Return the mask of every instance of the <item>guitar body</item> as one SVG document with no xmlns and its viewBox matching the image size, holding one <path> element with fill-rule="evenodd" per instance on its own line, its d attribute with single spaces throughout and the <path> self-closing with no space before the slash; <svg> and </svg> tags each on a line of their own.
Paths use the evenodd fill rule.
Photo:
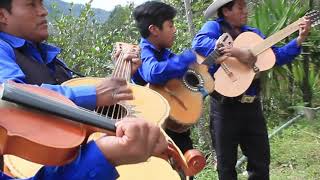
<svg viewBox="0 0 320 180">
<path fill-rule="evenodd" d="M 126 115 L 140 117 L 158 124 L 160 126 L 165 123 L 170 111 L 168 102 L 158 93 L 148 88 L 141 86 L 130 84 L 133 92 L 134 100 L 126 101 L 123 105 L 128 112 Z M 179 180 L 181 179 L 179 175 L 171 166 L 168 162 L 163 159 L 155 157 L 151 157 L 147 162 L 137 164 L 118 166 L 117 169 L 120 175 L 119 180 L 139 180 L 143 179 L 162 180 L 164 179 L 169 180 Z M 33 176 L 42 166 L 42 165 L 34 163 L 12 155 L 4 155 L 5 163 L 5 172 L 13 177 L 24 178 Z M 86 78 L 80 78 L 69 80 L 62 85 L 72 86 L 87 85 L 94 85 L 99 83 L 104 78 L 94 78 L 88 77 Z M 94 133 L 88 138 L 94 140 L 105 134 L 102 133 Z M 181 157 L 185 158 L 181 152 L 180 152 Z"/>
<path fill-rule="evenodd" d="M 145 162 L 137 164 L 128 165 L 124 165 L 116 167 L 117 170 L 120 176 L 117 180 L 144 180 L 142 179 L 151 180 L 181 180 L 179 174 L 174 170 L 172 168 L 168 162 L 160 158 L 156 157 L 151 157 Z M 22 178 L 29 178 L 35 175 L 35 173 L 43 166 L 40 164 L 34 163 L 12 155 L 4 155 L 4 172 L 9 175 L 13 177 Z M 105 135 L 102 133 L 93 133 L 89 138 L 89 140 L 95 140 Z M 190 179 L 186 176 L 186 180 Z M 181 154 L 182 158 L 184 156 Z"/>
<path fill-rule="evenodd" d="M 150 84 L 149 87 L 154 90 L 161 94 L 169 103 L 170 107 L 170 112 L 169 119 L 175 121 L 175 123 L 183 127 L 187 128 L 191 125 L 196 123 L 200 117 L 202 113 L 203 100 L 204 96 L 199 90 L 198 85 L 200 85 L 204 88 L 207 93 L 213 92 L 214 88 L 214 82 L 212 76 L 208 72 L 207 66 L 196 63 L 190 65 L 185 75 L 180 79 L 173 79 L 167 82 L 165 86 L 155 85 Z M 170 127 L 171 122 L 167 122 L 168 128 L 176 131 L 175 127 Z M 200 62 L 202 57 L 198 56 L 198 62 Z"/>
<path fill-rule="evenodd" d="M 224 62 L 227 67 L 231 73 L 231 75 L 228 75 L 223 68 L 219 68 L 214 75 L 215 81 L 215 90 L 221 94 L 228 97 L 235 97 L 240 95 L 246 91 L 249 87 L 253 80 L 256 74 L 253 69 L 242 63 L 237 59 L 233 57 L 228 57 Z M 264 41 L 260 36 L 255 33 L 249 32 L 244 32 L 237 37 L 233 45 L 234 47 L 250 49 Z M 273 67 L 275 63 L 276 59 L 272 49 L 269 48 L 257 56 L 257 60 L 255 66 L 258 67 L 260 72 L 267 70 Z"/>
</svg>

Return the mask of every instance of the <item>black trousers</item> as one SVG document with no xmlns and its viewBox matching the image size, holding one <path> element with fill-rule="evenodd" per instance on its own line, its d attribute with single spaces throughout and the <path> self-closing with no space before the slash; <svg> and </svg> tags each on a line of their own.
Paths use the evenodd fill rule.
<svg viewBox="0 0 320 180">
<path fill-rule="evenodd" d="M 168 129 L 165 130 L 165 131 L 169 137 L 173 140 L 176 145 L 178 146 L 182 153 L 184 153 L 190 149 L 193 149 L 193 144 L 190 135 L 190 130 L 186 131 L 187 132 L 179 133 L 175 132 Z M 193 176 L 192 176 L 188 178 L 191 180 L 193 180 Z"/>
<path fill-rule="evenodd" d="M 238 146 L 239 144 L 243 154 L 248 157 L 247 169 L 249 177 L 248 180 L 269 180 L 270 149 L 265 119 L 263 115 L 260 101 L 257 99 L 252 103 L 241 103 L 240 101 L 233 99 L 228 100 L 228 97 L 222 101 L 211 97 L 211 108 L 210 121 L 212 141 L 214 147 L 217 155 L 217 168 L 220 180 L 236 180 L 237 178 L 235 167 L 237 160 L 237 154 Z"/>
<path fill-rule="evenodd" d="M 190 135 L 190 130 L 185 131 L 187 132 L 179 133 L 175 132 L 168 129 L 165 130 L 165 131 L 169 137 L 173 140 L 176 145 L 178 146 L 182 153 L 185 153 L 187 150 L 192 149 L 193 149 L 193 144 Z"/>
</svg>

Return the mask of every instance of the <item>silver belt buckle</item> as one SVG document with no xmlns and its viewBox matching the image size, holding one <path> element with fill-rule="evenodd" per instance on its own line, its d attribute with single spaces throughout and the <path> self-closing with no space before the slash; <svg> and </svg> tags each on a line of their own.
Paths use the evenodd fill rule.
<svg viewBox="0 0 320 180">
<path fill-rule="evenodd" d="M 240 101 L 242 103 L 251 103 L 255 100 L 256 96 L 244 95 L 243 95 Z"/>
</svg>

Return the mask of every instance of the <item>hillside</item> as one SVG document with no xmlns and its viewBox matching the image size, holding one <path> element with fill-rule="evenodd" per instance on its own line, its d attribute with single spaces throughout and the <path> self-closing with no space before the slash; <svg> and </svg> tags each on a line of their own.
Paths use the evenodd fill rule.
<svg viewBox="0 0 320 180">
<path fill-rule="evenodd" d="M 52 13 L 52 6 L 53 4 L 56 5 L 58 10 L 63 14 L 67 14 L 70 12 L 71 4 L 63 1 L 61 0 L 44 0 L 44 3 L 50 14 L 51 11 Z M 95 13 L 96 20 L 97 20 L 100 22 L 105 22 L 108 18 L 111 12 L 101 9 L 93 8 L 93 9 Z M 72 12 L 71 12 L 73 15 L 78 16 L 83 8 L 84 8 L 84 5 L 80 4 L 74 4 L 72 7 Z"/>
</svg>

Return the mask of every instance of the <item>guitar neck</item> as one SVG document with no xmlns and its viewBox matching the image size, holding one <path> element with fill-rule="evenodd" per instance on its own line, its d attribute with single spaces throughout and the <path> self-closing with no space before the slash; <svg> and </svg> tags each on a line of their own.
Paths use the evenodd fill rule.
<svg viewBox="0 0 320 180">
<path fill-rule="evenodd" d="M 209 67 L 214 64 L 215 64 L 215 62 L 220 55 L 220 54 L 217 49 L 217 48 L 214 50 L 201 62 L 200 63 L 205 65 Z"/>
<path fill-rule="evenodd" d="M 127 80 L 127 82 L 130 82 L 131 74 L 132 68 L 131 70 L 132 64 L 132 62 L 130 61 L 128 61 L 123 58 L 124 54 L 122 52 L 120 56 L 116 61 L 116 62 L 114 70 L 112 74 L 112 78 L 113 77 L 123 78 Z"/>
<path fill-rule="evenodd" d="M 65 118 L 68 120 L 78 122 L 85 124 L 103 129 L 109 131 L 114 132 L 116 131 L 115 122 L 107 117 L 99 115 L 92 111 L 87 110 L 76 106 L 70 106 L 58 101 L 35 94 L 14 86 L 15 84 L 5 83 L 3 87 L 1 99 L 7 101 L 11 102 L 42 111 L 55 115 Z"/>
<path fill-rule="evenodd" d="M 263 42 L 251 49 L 252 53 L 256 56 L 260 54 L 271 47 L 277 43 L 290 35 L 296 31 L 299 30 L 299 23 L 303 21 L 303 20 L 301 17 L 300 19 L 291 24 L 285 28 L 274 34 L 263 41 Z"/>
</svg>

